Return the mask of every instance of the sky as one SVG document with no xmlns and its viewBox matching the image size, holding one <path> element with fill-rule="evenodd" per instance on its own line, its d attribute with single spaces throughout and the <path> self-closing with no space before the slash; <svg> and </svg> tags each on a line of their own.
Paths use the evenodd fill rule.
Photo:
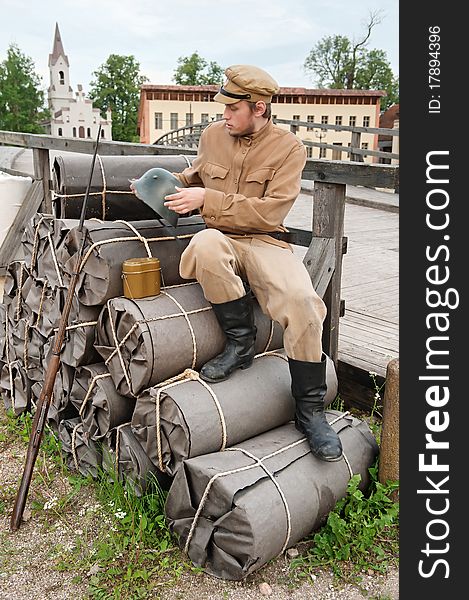
<svg viewBox="0 0 469 600">
<path fill-rule="evenodd" d="M 382 22 L 374 27 L 367 48 L 384 50 L 394 74 L 398 76 L 399 58 L 399 0 L 270 0 L 0 0 L 0 62 L 4 60 L 10 43 L 15 43 L 24 54 L 33 60 L 36 73 L 42 77 L 43 90 L 49 85 L 48 57 L 52 50 L 55 26 L 58 22 L 64 49 L 70 63 L 70 82 L 75 92 L 78 84 L 82 84 L 86 95 L 94 78 L 93 73 L 105 63 L 110 54 L 133 55 L 140 65 L 140 72 L 153 84 L 174 84 L 173 76 L 179 57 L 187 57 L 196 52 L 207 61 L 214 61 L 224 68 L 233 64 L 253 64 L 266 70 L 284 87 L 316 87 L 314 80 L 304 71 L 303 64 L 311 49 L 325 36 L 342 35 L 356 41 L 364 34 L 367 20 L 372 11 L 379 11 Z"/>
</svg>

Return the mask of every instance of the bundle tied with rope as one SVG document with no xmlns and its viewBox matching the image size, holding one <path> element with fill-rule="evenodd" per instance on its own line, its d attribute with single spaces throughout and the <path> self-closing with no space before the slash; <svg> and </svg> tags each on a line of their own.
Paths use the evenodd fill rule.
<svg viewBox="0 0 469 600">
<path fill-rule="evenodd" d="M 123 297 L 118 297 L 108 300 L 98 319 L 95 347 L 107 366 L 118 392 L 125 396 L 135 397 L 144 390 L 182 373 L 186 369 L 199 370 L 202 365 L 222 351 L 225 344 L 225 337 L 211 306 L 205 298 L 200 284 L 192 282 L 163 288 L 159 296 L 133 300 Z M 283 331 L 279 325 L 263 314 L 257 302 L 254 302 L 254 316 L 257 333 L 255 345 L 256 353 L 283 348 Z"/>
<path fill-rule="evenodd" d="M 80 417 L 75 417 L 68 419 L 62 419 L 58 425 L 58 436 L 66 459 L 67 465 L 70 469 L 79 473 L 86 477 L 89 475 L 96 479 L 102 466 L 102 452 L 99 443 L 91 439 L 90 434 L 83 429 L 83 423 Z"/>
<path fill-rule="evenodd" d="M 253 365 L 249 369 L 235 372 L 228 380 L 211 385 L 201 379 L 197 372 L 190 369 L 158 386 L 151 387 L 138 396 L 131 423 L 133 431 L 148 456 L 161 472 L 174 476 L 184 459 L 204 454 L 224 450 L 228 447 L 286 423 L 294 418 L 294 403 L 291 393 L 291 382 L 286 354 L 281 350 L 256 355 Z M 327 357 L 327 395 L 325 399 L 326 407 L 335 399 L 337 392 L 337 378 L 333 361 Z"/>
<path fill-rule="evenodd" d="M 96 218 L 105 221 L 112 221 L 122 219 L 135 221 L 155 219 L 155 215 L 152 209 L 136 197 L 130 189 L 129 181 L 142 176 L 149 168 L 160 167 L 175 173 L 182 172 L 186 167 L 190 166 L 194 156 L 188 155 L 151 155 L 101 156 L 97 154 L 96 163 L 91 182 L 86 215 L 86 219 Z M 90 172 L 91 155 L 68 153 L 55 157 L 52 169 L 52 192 L 53 210 L 56 218 L 79 219 Z"/>
<path fill-rule="evenodd" d="M 163 286 L 172 285 L 185 282 L 179 274 L 179 263 L 181 255 L 196 232 L 205 228 L 205 224 L 200 215 L 181 219 L 177 229 L 167 226 L 156 220 L 136 222 L 119 221 L 105 222 L 94 220 L 87 221 L 84 255 L 81 262 L 77 289 L 78 299 L 87 306 L 104 305 L 110 298 L 123 295 L 122 266 L 124 262 L 132 259 L 157 258 L 161 266 L 161 282 Z M 75 227 L 68 234 L 64 242 L 64 252 L 62 256 L 63 270 L 71 276 L 76 262 L 76 255 L 81 239 Z"/>
<path fill-rule="evenodd" d="M 172 482 L 172 478 L 158 470 L 149 458 L 135 436 L 130 423 L 123 423 L 109 431 L 103 440 L 102 451 L 102 464 L 103 470 L 107 471 L 112 478 L 118 477 L 118 480 L 130 487 L 137 496 L 142 496 L 152 483 L 163 490 L 168 490 Z"/>
<path fill-rule="evenodd" d="M 179 543 L 195 565 L 203 568 L 209 575 L 228 580 L 241 580 L 310 534 L 321 525 L 338 500 L 346 495 L 348 482 L 353 475 L 361 475 L 360 489 L 364 491 L 369 483 L 369 471 L 378 453 L 378 445 L 367 424 L 345 413 L 327 410 L 326 417 L 341 439 L 344 453 L 340 462 L 326 462 L 314 457 L 304 436 L 290 423 L 269 431 L 218 453 L 207 454 L 186 460 L 176 474 L 168 494 L 165 510 L 170 529 L 178 536 Z"/>
<path fill-rule="evenodd" d="M 95 441 L 102 441 L 111 429 L 130 420 L 135 406 L 135 400 L 118 394 L 108 370 L 104 363 L 97 363 L 78 367 L 75 371 L 75 375 L 70 398 L 83 422 L 83 430 L 89 433 L 91 439 Z"/>
<path fill-rule="evenodd" d="M 21 240 L 23 256 L 26 266 L 32 277 L 47 281 L 50 287 L 64 287 L 64 278 L 62 270 L 64 259 L 68 258 L 67 254 L 63 255 L 65 239 L 70 230 L 78 226 L 79 222 L 77 219 L 57 219 L 52 214 L 36 213 L 27 223 Z"/>
</svg>

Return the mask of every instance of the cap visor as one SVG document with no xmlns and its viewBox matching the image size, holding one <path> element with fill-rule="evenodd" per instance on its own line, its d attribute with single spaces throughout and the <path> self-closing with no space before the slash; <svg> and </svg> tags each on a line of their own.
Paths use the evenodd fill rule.
<svg viewBox="0 0 469 600">
<path fill-rule="evenodd" d="M 241 101 L 240 99 L 232 98 L 226 96 L 220 92 L 218 92 L 214 97 L 214 101 L 219 102 L 225 104 L 233 104 Z"/>
</svg>

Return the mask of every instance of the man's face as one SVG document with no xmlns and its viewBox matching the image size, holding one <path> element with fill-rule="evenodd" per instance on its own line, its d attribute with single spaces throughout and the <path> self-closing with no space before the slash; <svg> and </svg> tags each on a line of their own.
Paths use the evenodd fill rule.
<svg viewBox="0 0 469 600">
<path fill-rule="evenodd" d="M 225 105 L 223 116 L 225 120 L 225 125 L 228 131 L 231 136 L 243 136 L 252 134 L 256 131 L 257 123 L 254 112 L 251 110 L 250 106 L 246 101 L 242 100 L 233 104 L 229 104 Z"/>
</svg>

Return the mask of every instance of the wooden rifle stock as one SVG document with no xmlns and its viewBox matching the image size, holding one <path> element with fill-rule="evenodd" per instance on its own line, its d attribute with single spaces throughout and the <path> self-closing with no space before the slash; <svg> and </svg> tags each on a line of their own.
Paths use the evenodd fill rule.
<svg viewBox="0 0 469 600">
<path fill-rule="evenodd" d="M 100 136 L 101 124 L 99 124 L 95 150 L 93 156 L 88 183 L 82 207 L 78 230 L 81 234 L 81 241 L 73 274 L 68 290 L 66 299 L 59 326 L 54 341 L 52 355 L 47 368 L 44 380 L 44 384 L 36 406 L 23 474 L 14 504 L 10 525 L 10 530 L 15 531 L 19 528 L 23 514 L 34 467 L 38 453 L 46 423 L 56 377 L 60 364 L 60 355 L 64 341 L 70 313 L 81 265 L 85 243 L 85 234 L 83 227 L 86 211 L 86 207 L 90 189 L 94 167 Z"/>
</svg>

